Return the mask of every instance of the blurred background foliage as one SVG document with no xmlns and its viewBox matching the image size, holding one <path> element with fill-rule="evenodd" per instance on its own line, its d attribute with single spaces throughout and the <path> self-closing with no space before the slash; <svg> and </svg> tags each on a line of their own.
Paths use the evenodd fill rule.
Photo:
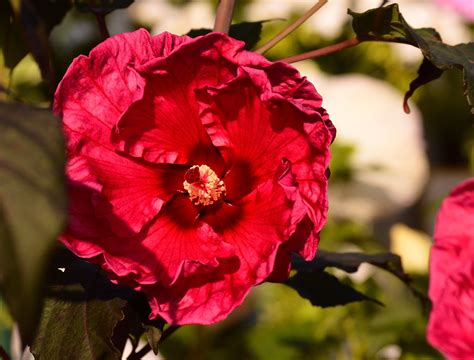
<svg viewBox="0 0 474 360">
<path fill-rule="evenodd" d="M 384 43 L 366 43 L 347 50 L 297 65 L 302 73 L 310 78 L 321 93 L 340 135 L 332 146 L 330 218 L 321 236 L 320 248 L 335 251 L 359 251 L 376 252 L 392 250 L 401 255 L 407 272 L 412 275 L 417 288 L 426 294 L 428 285 L 428 256 L 435 213 L 441 200 L 458 181 L 471 175 L 474 168 L 474 132 L 469 108 L 462 94 L 461 72 L 448 71 L 439 79 L 419 89 L 412 100 L 412 115 L 404 115 L 402 107 L 403 93 L 415 77 L 421 58 L 418 49 Z M 162 345 L 159 355 L 171 359 L 436 359 L 442 357 L 425 342 L 427 312 L 401 281 L 373 266 L 364 263 L 357 273 L 349 275 L 334 269 L 333 274 L 364 293 L 381 301 L 384 307 L 368 301 L 324 309 L 314 307 L 289 287 L 278 284 L 265 284 L 256 288 L 242 306 L 227 320 L 213 326 L 185 326 Z M 184 34 L 193 28 L 211 28 L 216 1 L 164 0 L 136 0 L 129 8 L 117 10 L 106 16 L 109 32 L 113 34 L 144 27 L 155 33 L 163 31 Z M 360 12 L 378 5 L 371 1 L 335 0 L 327 5 L 308 22 L 267 53 L 268 58 L 276 60 L 335 43 L 351 36 L 350 17 L 346 15 L 347 6 Z M 59 81 L 74 57 L 87 53 L 102 40 L 94 15 L 73 7 L 49 36 L 55 84 Z M 40 69 L 31 54 L 21 57 L 15 67 L 10 67 L 5 52 L 0 52 L 0 100 L 13 100 L 45 107 L 50 106 L 50 86 L 42 82 Z M 433 0 L 399 0 L 401 11 L 411 25 L 435 27 L 449 44 L 472 41 L 474 32 L 472 23 L 448 9 L 442 8 Z M 246 0 L 238 1 L 233 22 L 265 20 L 261 45 L 315 2 L 308 0 Z M 12 321 L 0 300 L 0 345 L 9 350 Z M 361 130 L 363 142 L 344 135 L 344 128 Z M 393 145 L 387 153 L 369 144 L 376 140 Z M 10 39 L 10 50 L 21 54 L 21 41 Z M 61 1 L 43 2 L 52 9 Z M 378 113 L 367 113 L 367 108 L 377 108 Z M 383 132 L 388 126 L 391 130 L 390 137 Z"/>
</svg>

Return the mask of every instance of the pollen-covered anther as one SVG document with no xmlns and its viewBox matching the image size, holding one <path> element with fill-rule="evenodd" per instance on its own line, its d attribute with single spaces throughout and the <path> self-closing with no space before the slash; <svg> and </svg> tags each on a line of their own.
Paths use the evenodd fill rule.
<svg viewBox="0 0 474 360">
<path fill-rule="evenodd" d="M 190 200 L 196 205 L 202 205 L 206 206 L 215 203 L 225 192 L 225 187 L 224 183 L 208 165 L 194 165 L 186 172 L 183 184 L 184 189 L 188 192 Z"/>
</svg>

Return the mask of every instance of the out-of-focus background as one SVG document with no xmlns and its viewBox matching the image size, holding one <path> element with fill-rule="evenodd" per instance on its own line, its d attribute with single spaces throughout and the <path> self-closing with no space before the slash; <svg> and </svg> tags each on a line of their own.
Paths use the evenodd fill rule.
<svg viewBox="0 0 474 360">
<path fill-rule="evenodd" d="M 321 236 L 320 248 L 335 251 L 356 251 L 377 252 L 390 250 L 402 256 L 405 270 L 413 276 L 416 287 L 426 293 L 428 284 L 428 263 L 434 219 L 441 200 L 456 183 L 474 174 L 474 132 L 472 118 L 462 91 L 462 75 L 460 71 L 447 71 L 441 78 L 418 90 L 411 101 L 411 115 L 404 114 L 402 106 L 403 94 L 415 77 L 422 58 L 419 50 L 408 46 L 383 43 L 366 43 L 331 55 L 294 64 L 298 69 L 315 84 L 338 131 L 332 151 L 330 190 L 330 218 Z M 384 306 L 366 302 L 324 309 L 314 307 L 290 288 L 277 284 L 265 284 L 256 288 L 242 306 L 226 320 L 214 326 L 186 326 L 162 344 L 160 357 L 171 359 L 442 359 L 425 341 L 426 316 L 419 302 L 399 280 L 370 265 L 363 265 L 356 274 L 333 273 L 363 292 L 383 302 Z M 106 17 L 109 31 L 114 34 L 145 27 L 155 34 L 166 31 L 181 35 L 198 28 L 212 28 L 216 1 L 200 0 L 136 0 L 129 8 L 115 11 Z M 352 36 L 347 8 L 361 12 L 379 5 L 379 0 L 330 0 L 323 8 L 300 28 L 266 54 L 269 59 L 277 60 L 337 42 Z M 399 0 L 400 10 L 412 27 L 435 27 L 449 45 L 474 40 L 474 19 L 439 0 Z M 101 40 L 94 15 L 73 9 L 50 35 L 56 75 L 58 81 L 75 55 L 85 54 Z M 261 45 L 314 4 L 314 0 L 238 0 L 233 22 L 265 20 Z M 11 73 L 0 65 L 0 84 L 18 100 L 48 107 L 48 94 L 36 64 L 29 54 Z M 0 344 L 9 350 L 12 321 L 0 300 Z"/>
</svg>

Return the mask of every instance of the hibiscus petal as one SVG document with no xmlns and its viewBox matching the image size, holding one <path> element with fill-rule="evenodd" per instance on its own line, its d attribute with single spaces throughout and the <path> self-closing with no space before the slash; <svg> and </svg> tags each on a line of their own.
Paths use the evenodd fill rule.
<svg viewBox="0 0 474 360">
<path fill-rule="evenodd" d="M 95 208 L 97 204 L 105 201 L 99 191 L 86 185 L 87 181 L 76 181 L 70 180 L 68 183 L 68 195 L 70 199 L 68 210 L 68 222 L 65 230 L 59 239 L 73 252 L 80 257 L 89 258 L 100 258 L 102 254 L 107 251 L 111 244 L 117 243 L 117 235 L 112 232 L 109 224 L 95 215 Z M 83 173 L 86 175 L 83 180 L 92 179 L 91 175 Z"/>
<path fill-rule="evenodd" d="M 102 202 L 95 207 L 95 214 L 100 217 L 106 217 L 115 233 L 122 236 L 128 236 L 140 232 L 143 227 L 158 214 L 163 204 L 167 201 L 177 192 L 183 189 L 183 181 L 187 166 L 160 164 L 162 165 L 143 164 L 115 153 L 107 151 L 102 151 L 98 147 L 83 148 L 83 154 L 71 159 L 68 164 L 67 172 L 69 177 L 74 180 L 83 182 L 100 191 L 107 202 Z"/>
<path fill-rule="evenodd" d="M 310 150 L 307 137 L 303 130 L 303 123 L 283 106 L 277 109 L 270 109 L 262 102 L 256 89 L 248 77 L 243 76 L 220 88 L 209 88 L 205 91 L 198 92 L 198 98 L 200 102 L 202 122 L 213 141 L 215 146 L 224 147 L 223 152 L 230 152 L 237 161 L 246 162 L 250 167 L 250 174 L 255 180 L 257 185 L 273 177 L 280 163 L 281 159 L 285 157 L 294 162 L 302 161 L 310 157 Z M 231 169 L 226 179 L 226 186 L 230 188 L 239 187 L 239 183 L 247 180 L 233 177 Z M 231 149 L 225 149 L 228 145 Z"/>
<path fill-rule="evenodd" d="M 135 157 L 140 157 L 150 162 L 191 164 L 191 158 L 197 147 L 201 146 L 211 146 L 210 140 L 201 125 L 196 104 L 189 86 L 184 85 L 176 79 L 174 73 L 164 72 L 148 80 L 143 99 L 133 104 L 119 121 L 114 137 L 118 148 Z"/>
<path fill-rule="evenodd" d="M 186 37 L 181 37 L 165 33 L 157 36 L 152 39 L 147 31 L 142 29 L 137 31 L 114 36 L 108 39 L 93 49 L 88 56 L 79 56 L 72 62 L 57 89 L 55 95 L 54 112 L 62 118 L 65 125 L 69 128 L 92 139 L 106 147 L 112 148 L 110 143 L 111 129 L 117 122 L 124 111 L 135 101 L 142 97 L 145 84 L 144 80 L 134 68 L 156 57 L 167 56 L 174 48 L 190 39 Z"/>
<path fill-rule="evenodd" d="M 297 107 L 282 98 L 277 102 L 269 102 L 260 95 L 264 88 L 270 87 L 268 80 L 260 79 L 260 84 L 255 85 L 255 79 L 250 79 L 247 74 L 240 72 L 241 76 L 218 88 L 208 88 L 197 92 L 201 107 L 201 115 L 203 123 L 215 146 L 222 149 L 223 156 L 236 164 L 234 172 L 232 167 L 224 179 L 226 186 L 229 200 L 232 201 L 245 194 L 246 187 L 241 185 L 245 181 L 253 186 L 273 176 L 282 159 L 287 158 L 293 165 L 293 170 L 300 194 L 311 219 L 315 224 L 315 231 L 319 231 L 325 222 L 327 210 L 327 168 L 330 160 L 329 145 L 335 136 L 331 122 L 313 114 L 312 120 L 308 123 L 308 116 Z M 247 179 L 242 178 L 241 164 L 246 164 Z M 262 83 L 267 80 L 267 87 Z"/>
<path fill-rule="evenodd" d="M 235 76 L 236 66 L 231 62 L 225 62 L 219 52 L 224 50 L 216 51 L 221 43 L 227 46 L 226 50 L 231 51 L 240 47 L 240 42 L 234 42 L 230 43 L 219 35 L 212 34 L 191 40 L 183 44 L 165 58 L 157 58 L 148 62 L 139 69 L 142 76 L 146 77 L 147 81 L 143 99 L 132 105 L 120 120 L 113 138 L 120 150 L 127 152 L 133 156 L 140 157 L 153 162 L 171 162 L 192 164 L 192 155 L 199 146 L 211 146 L 211 142 L 203 128 L 199 116 L 198 106 L 195 99 L 194 90 L 209 85 L 216 86 L 227 81 Z M 197 51 L 201 54 L 198 58 L 191 55 Z M 214 39 L 219 39 L 217 45 Z"/>
</svg>

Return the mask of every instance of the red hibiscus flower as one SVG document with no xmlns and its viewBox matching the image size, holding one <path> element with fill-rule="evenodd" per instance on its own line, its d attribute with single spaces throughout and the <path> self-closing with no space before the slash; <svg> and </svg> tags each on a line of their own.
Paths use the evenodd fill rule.
<svg viewBox="0 0 474 360">
<path fill-rule="evenodd" d="M 429 293 L 433 306 L 430 316 L 427 333 L 428 341 L 450 359 L 461 360 L 474 360 L 474 179 L 470 179 L 461 184 L 453 190 L 449 197 L 445 199 L 437 218 L 434 238 L 435 242 L 431 252 L 430 265 L 430 286 Z"/>
<path fill-rule="evenodd" d="M 62 117 L 67 140 L 69 158 L 67 172 L 70 185 L 70 222 L 61 239 L 76 255 L 98 262 L 114 281 L 144 292 L 151 306 L 151 318 L 162 317 L 171 324 L 213 323 L 225 317 L 240 304 L 253 286 L 266 280 L 281 281 L 288 277 L 291 253 L 297 252 L 307 259 L 313 259 L 327 211 L 327 169 L 330 155 L 328 148 L 334 137 L 334 129 L 321 105 L 321 98 L 312 85 L 292 67 L 283 63 L 273 63 L 254 53 L 242 50 L 243 43 L 217 32 L 194 39 L 164 33 L 152 38 L 144 29 L 110 38 L 92 50 L 88 57 L 80 56 L 72 63 L 55 94 L 54 111 Z"/>
</svg>

